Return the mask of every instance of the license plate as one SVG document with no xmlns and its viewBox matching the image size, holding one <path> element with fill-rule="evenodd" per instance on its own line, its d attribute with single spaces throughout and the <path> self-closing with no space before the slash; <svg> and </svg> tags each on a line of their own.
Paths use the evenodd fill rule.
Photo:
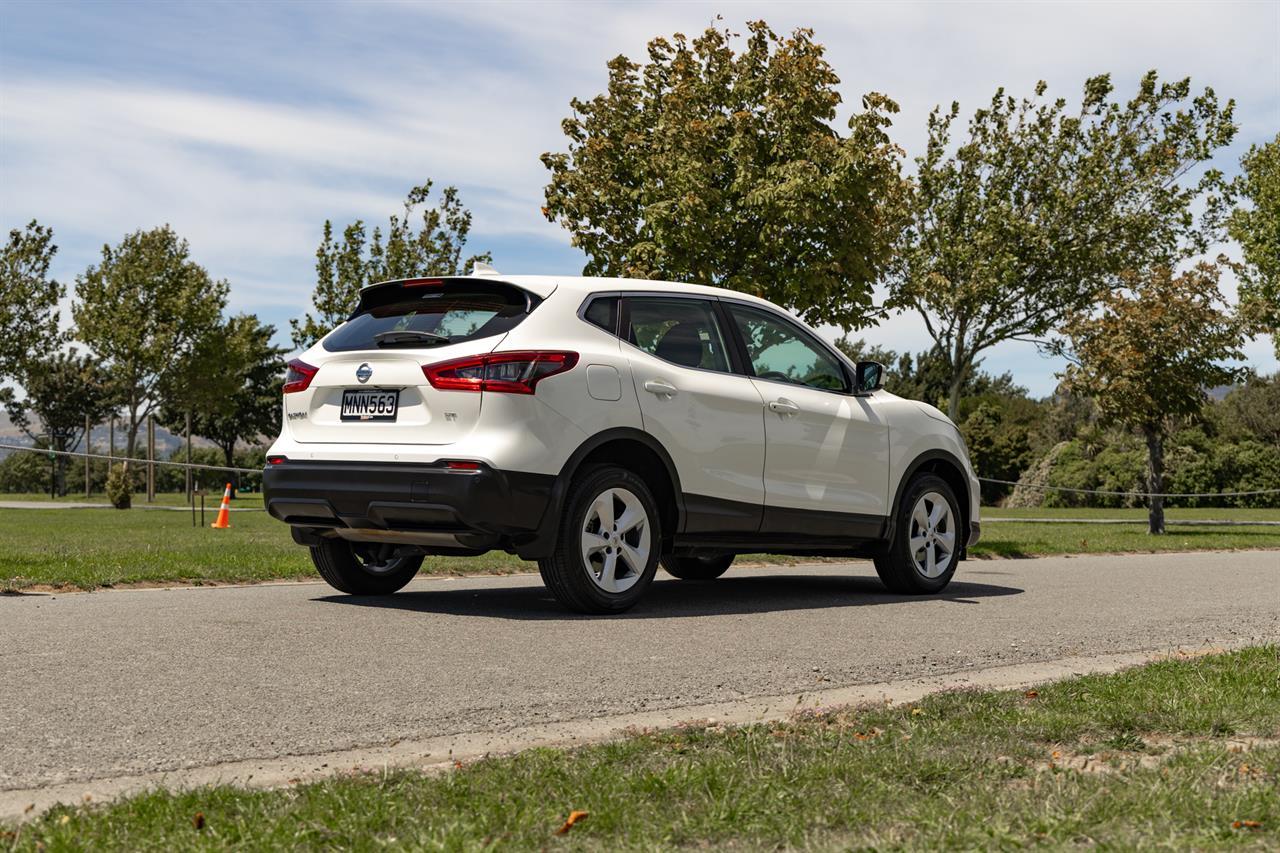
<svg viewBox="0 0 1280 853">
<path fill-rule="evenodd" d="M 342 399 L 340 419 L 344 421 L 395 421 L 398 404 L 398 391 L 362 390 L 344 390 Z"/>
</svg>

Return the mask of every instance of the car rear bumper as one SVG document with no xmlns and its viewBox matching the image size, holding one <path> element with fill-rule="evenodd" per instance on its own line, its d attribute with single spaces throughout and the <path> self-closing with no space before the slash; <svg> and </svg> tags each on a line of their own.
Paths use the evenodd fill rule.
<svg viewBox="0 0 1280 853">
<path fill-rule="evenodd" d="M 264 501 L 270 516 L 298 528 L 327 529 L 351 538 L 360 530 L 392 542 L 386 531 L 404 532 L 404 542 L 455 544 L 459 547 L 481 549 L 512 546 L 533 538 L 546 511 L 556 477 L 549 475 L 498 470 L 482 465 L 478 470 L 451 470 L 440 464 L 296 461 L 288 460 L 264 468 Z"/>
</svg>

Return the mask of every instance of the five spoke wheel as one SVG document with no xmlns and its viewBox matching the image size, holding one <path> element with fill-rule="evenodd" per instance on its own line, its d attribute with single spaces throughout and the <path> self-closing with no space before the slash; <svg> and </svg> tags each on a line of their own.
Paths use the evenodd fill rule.
<svg viewBox="0 0 1280 853">
<path fill-rule="evenodd" d="M 912 510 L 909 549 L 915 569 L 928 579 L 936 578 L 946 572 L 955 556 L 956 536 L 954 515 L 948 502 L 941 494 L 931 491 L 921 496 Z"/>
<path fill-rule="evenodd" d="M 597 496 L 588 509 L 583 522 L 580 538 L 582 557 L 591 580 L 604 591 L 614 593 L 626 592 L 643 576 L 649 563 L 652 547 L 649 519 L 644 506 L 635 494 L 624 488 L 609 488 Z"/>
</svg>

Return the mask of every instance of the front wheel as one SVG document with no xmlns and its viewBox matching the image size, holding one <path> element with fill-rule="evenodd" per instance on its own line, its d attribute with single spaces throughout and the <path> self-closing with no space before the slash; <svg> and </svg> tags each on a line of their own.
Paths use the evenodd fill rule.
<svg viewBox="0 0 1280 853">
<path fill-rule="evenodd" d="M 393 557 L 379 562 L 377 556 L 377 547 L 358 545 L 339 539 L 329 539 L 309 549 L 313 562 L 322 578 L 330 585 L 341 592 L 356 595 L 385 595 L 393 593 L 404 587 L 418 573 L 423 561 L 423 556 L 411 556 Z"/>
<path fill-rule="evenodd" d="M 662 558 L 661 565 L 670 575 L 683 580 L 707 581 L 717 578 L 725 573 L 734 561 L 734 554 L 707 557 L 669 555 Z"/>
<path fill-rule="evenodd" d="M 538 563 L 541 576 L 554 597 L 567 608 L 584 613 L 615 613 L 631 608 L 648 588 L 656 572 L 662 540 L 657 506 L 645 481 L 630 471 L 614 465 L 599 465 L 582 472 L 571 485 L 552 555 Z"/>
<path fill-rule="evenodd" d="M 953 491 L 944 480 L 934 474 L 923 474 L 914 478 L 908 486 L 898 511 L 893 539 L 874 560 L 877 573 L 889 591 L 901 594 L 930 594 L 939 592 L 947 586 L 956 569 L 962 544 L 959 506 Z"/>
</svg>

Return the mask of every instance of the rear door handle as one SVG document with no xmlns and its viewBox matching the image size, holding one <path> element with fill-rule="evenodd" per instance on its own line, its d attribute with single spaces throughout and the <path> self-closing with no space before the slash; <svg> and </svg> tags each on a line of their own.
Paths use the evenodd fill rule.
<svg viewBox="0 0 1280 853">
<path fill-rule="evenodd" d="M 660 379 L 652 379 L 645 382 L 643 386 L 645 390 L 658 396 L 663 397 L 673 397 L 678 393 L 676 387 L 665 381 Z"/>
<path fill-rule="evenodd" d="M 770 410 L 785 416 L 795 415 L 800 411 L 799 406 L 793 402 L 785 398 L 780 398 L 767 404 Z"/>
</svg>

